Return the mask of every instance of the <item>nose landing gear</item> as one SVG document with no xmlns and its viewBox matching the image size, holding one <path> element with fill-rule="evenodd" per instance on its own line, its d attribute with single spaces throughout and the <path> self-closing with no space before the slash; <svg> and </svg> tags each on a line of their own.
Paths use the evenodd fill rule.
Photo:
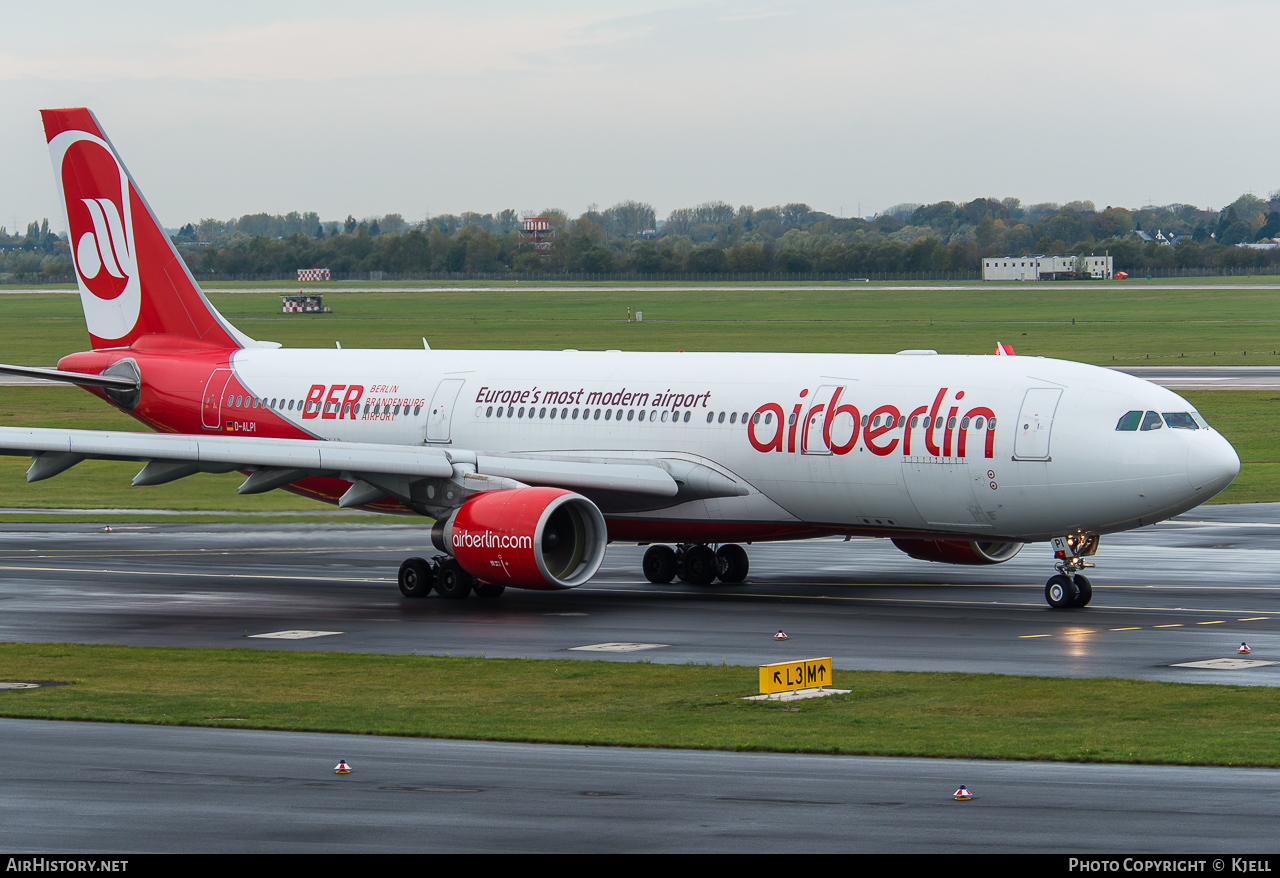
<svg viewBox="0 0 1280 878">
<path fill-rule="evenodd" d="M 1052 539 L 1058 573 L 1048 580 L 1045 587 L 1046 602 L 1054 609 L 1077 608 L 1088 606 L 1093 592 L 1091 581 L 1079 571 L 1096 565 L 1084 559 L 1096 553 L 1100 539 L 1098 534 L 1076 533 Z"/>
<path fill-rule="evenodd" d="M 1082 574 L 1077 574 L 1070 576 L 1065 573 L 1060 573 L 1050 578 L 1046 584 L 1045 591 L 1046 600 L 1052 608 L 1060 609 L 1086 606 L 1090 602 L 1092 595 L 1092 586 L 1090 580 Z"/>
</svg>

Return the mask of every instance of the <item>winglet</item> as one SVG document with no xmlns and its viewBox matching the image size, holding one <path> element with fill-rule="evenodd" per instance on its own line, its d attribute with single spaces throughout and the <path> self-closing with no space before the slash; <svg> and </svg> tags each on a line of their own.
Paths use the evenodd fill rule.
<svg viewBox="0 0 1280 878">
<path fill-rule="evenodd" d="M 1014 356 L 1014 350 L 1012 346 L 1003 344 L 997 342 L 994 354 L 997 356 Z"/>
</svg>

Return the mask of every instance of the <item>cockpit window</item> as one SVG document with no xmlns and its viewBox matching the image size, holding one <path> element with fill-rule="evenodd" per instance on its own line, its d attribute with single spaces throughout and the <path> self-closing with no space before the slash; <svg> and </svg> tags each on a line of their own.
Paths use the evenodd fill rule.
<svg viewBox="0 0 1280 878">
<path fill-rule="evenodd" d="M 1121 417 L 1116 426 L 1116 431 L 1138 431 L 1142 419 L 1143 411 L 1130 411 Z"/>
<path fill-rule="evenodd" d="M 1147 411 L 1144 416 L 1140 429 L 1142 431 L 1147 431 L 1160 429 L 1163 425 L 1159 414 L 1153 411 Z"/>
<path fill-rule="evenodd" d="M 1163 415 L 1164 420 L 1168 427 L 1175 429 L 1189 429 L 1194 430 L 1199 428 L 1189 412 L 1165 412 Z"/>
</svg>

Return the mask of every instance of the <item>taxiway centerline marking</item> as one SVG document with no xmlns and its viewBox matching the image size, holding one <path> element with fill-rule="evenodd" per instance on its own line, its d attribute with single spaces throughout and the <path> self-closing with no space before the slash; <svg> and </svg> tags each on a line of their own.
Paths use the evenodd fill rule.
<svg viewBox="0 0 1280 878">
<path fill-rule="evenodd" d="M 46 554 L 0 555 L 0 560 L 17 561 L 46 557 L 51 553 L 61 557 L 124 558 L 161 558 L 190 557 L 194 559 L 204 559 L 220 556 L 294 555 L 342 552 L 347 550 L 320 547 L 309 548 L 216 549 L 208 549 L 185 551 L 140 550 L 121 550 L 102 552 L 86 550 L 45 550 Z M 352 550 L 351 554 L 370 552 L 395 552 L 403 550 L 395 547 L 375 547 L 371 549 L 362 549 Z"/>
<path fill-rule="evenodd" d="M 1197 527 L 1212 527 L 1216 528 L 1241 527 L 1280 528 L 1280 523 L 1268 522 L 1223 522 L 1176 520 L 1167 520 L 1158 523 L 1158 528 L 1165 528 L 1170 526 Z"/>
<path fill-rule="evenodd" d="M 1162 591 L 1192 590 L 1201 591 L 1255 591 L 1275 591 L 1280 590 L 1280 586 L 1196 586 L 1162 585 L 1157 586 L 1145 585 L 1128 585 L 1121 584 L 1103 586 L 1109 590 L 1119 590 L 1123 589 L 1130 590 L 1158 588 Z"/>
<path fill-rule="evenodd" d="M 1016 602 L 1012 601 L 969 601 L 953 599 L 908 599 L 879 596 L 875 597 L 854 596 L 751 593 L 737 593 L 717 590 L 698 592 L 668 589 L 641 588 L 628 590 L 632 593 L 645 594 L 668 594 L 686 597 L 715 597 L 719 596 L 817 601 L 821 600 L 893 604 L 951 605 L 997 607 L 1026 607 L 1048 610 L 1047 606 L 1041 601 Z M 922 587 L 1023 588 L 1041 591 L 1041 586 L 987 584 L 967 586 L 950 583 L 840 583 L 804 582 L 804 586 L 825 585 L 888 588 Z M 1091 609 L 1119 611 L 1148 611 L 1160 613 L 1221 613 L 1222 608 L 1176 608 L 1142 605 L 1138 606 L 1091 604 Z M 583 586 L 573 590 L 580 593 L 618 593 L 618 589 Z M 648 585 L 639 581 L 621 581 L 616 585 Z"/>
<path fill-rule="evenodd" d="M 1068 636 L 1097 633 L 1093 631 L 1068 631 L 1054 634 L 1019 635 L 1017 639 L 1027 639 L 1060 636 Z M 1110 628 L 1109 631 L 1120 631 L 1143 630 L 1141 626 L 1135 627 Z M 1158 628 L 1186 627 L 1180 624 L 1173 624 L 1171 625 L 1157 625 L 1151 627 Z M 1221 622 L 1201 622 L 1195 624 L 1221 624 Z"/>
<path fill-rule="evenodd" d="M 1033 583 L 1001 583 L 997 582 L 977 583 L 953 582 L 869 582 L 805 580 L 791 584 L 809 587 L 830 587 L 939 588 L 1025 589 L 1043 591 L 1043 586 Z M 1163 592 L 1180 590 L 1267 591 L 1280 591 L 1280 586 L 1221 586 L 1137 585 L 1110 584 L 1103 586 L 1095 586 L 1095 591 L 1144 590 L 1158 588 Z M 642 587 L 651 584 L 642 580 L 612 580 L 610 584 Z M 774 585 L 774 581 L 762 579 L 743 583 L 747 585 Z M 1107 607 L 1111 608 L 1134 609 L 1130 607 Z M 717 594 L 728 593 L 717 590 Z M 575 590 L 582 591 L 585 586 Z M 1095 607 L 1102 605 L 1090 604 Z"/>
<path fill-rule="evenodd" d="M 984 606 L 1045 608 L 1041 602 L 985 601 L 968 601 L 952 599 L 905 599 L 884 597 L 743 593 L 721 591 L 705 592 L 665 589 L 643 589 L 638 593 L 677 595 L 683 597 L 728 597 L 820 601 L 840 601 L 893 604 Z M 208 572 L 122 570 L 91 568 L 69 568 L 38 566 L 0 565 L 0 569 L 21 572 L 50 572 L 113 575 L 167 576 L 189 578 L 258 579 L 262 580 L 343 582 L 348 583 L 394 583 L 392 579 L 369 577 L 327 577 L 312 575 L 247 574 Z M 1175 608 L 1147 606 L 1097 605 L 1095 609 L 1102 610 L 1204 613 L 1218 613 L 1220 609 Z M 579 587 L 576 592 L 618 594 L 622 590 L 604 587 Z M 878 587 L 904 587 L 908 585 L 946 587 L 954 587 L 956 584 L 923 583 L 908 584 L 895 583 L 891 584 L 872 584 Z M 967 587 L 1031 588 L 1033 586 L 1001 585 L 966 586 Z M 850 583 L 803 583 L 807 586 L 824 584 L 846 586 Z M 642 585 L 638 582 L 624 582 L 619 585 Z M 1174 625 L 1154 627 L 1181 627 Z"/>
<path fill-rule="evenodd" d="M 240 574 L 230 573 L 167 571 L 121 570 L 85 568 L 30 567 L 22 566 L 0 565 L 0 570 L 9 570 L 23 572 L 40 571 L 70 573 L 84 573 L 104 575 L 114 575 L 169 576 L 193 578 L 219 578 L 285 580 L 291 581 L 306 580 L 333 582 L 347 582 L 390 583 L 394 581 L 380 578 L 329 577 L 309 575 Z"/>
</svg>

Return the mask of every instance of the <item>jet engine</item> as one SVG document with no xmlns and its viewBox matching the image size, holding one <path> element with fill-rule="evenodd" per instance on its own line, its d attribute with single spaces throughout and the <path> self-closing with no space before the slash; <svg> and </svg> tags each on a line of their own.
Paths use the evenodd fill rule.
<svg viewBox="0 0 1280 878">
<path fill-rule="evenodd" d="M 895 538 L 891 541 L 900 550 L 917 559 L 963 565 L 990 565 L 1008 561 L 1019 552 L 1024 544 L 1017 542 L 972 541 L 937 539 L 915 539 Z"/>
<path fill-rule="evenodd" d="M 586 583 L 600 568 L 608 539 L 604 517 L 594 503 L 579 494 L 557 488 L 531 487 L 483 492 L 472 497 L 451 516 L 436 523 L 432 530 L 432 539 L 437 548 L 453 556 L 465 571 L 485 583 L 529 589 L 569 589 Z"/>
</svg>

